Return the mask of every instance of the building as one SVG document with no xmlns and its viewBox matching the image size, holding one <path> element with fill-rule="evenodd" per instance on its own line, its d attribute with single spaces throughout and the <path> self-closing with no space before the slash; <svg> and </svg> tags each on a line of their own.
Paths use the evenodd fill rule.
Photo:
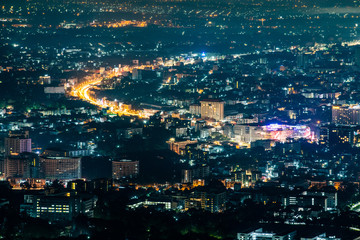
<svg viewBox="0 0 360 240">
<path fill-rule="evenodd" d="M 200 138 L 202 139 L 206 139 L 210 137 L 213 131 L 214 133 L 215 129 L 215 128 L 209 126 L 205 126 L 207 127 L 202 127 L 204 128 L 200 129 Z"/>
<path fill-rule="evenodd" d="M 199 104 L 192 104 L 189 106 L 189 110 L 190 114 L 197 115 L 201 115 L 201 105 Z"/>
<path fill-rule="evenodd" d="M 209 211 L 213 213 L 217 212 L 221 212 L 225 210 L 226 210 L 226 200 L 227 202 L 226 192 L 207 192 L 205 195 L 206 198 L 205 203 L 205 210 Z"/>
<path fill-rule="evenodd" d="M 257 181 L 261 179 L 262 175 L 263 174 L 259 171 L 253 171 L 247 170 L 249 171 L 242 170 L 240 171 L 233 171 L 231 174 L 232 181 L 236 183 L 241 183 L 241 186 L 247 187 L 254 186 Z"/>
<path fill-rule="evenodd" d="M 325 126 L 321 126 L 323 127 L 320 127 L 319 136 L 318 140 L 320 145 L 328 146 L 329 144 L 329 136 L 330 132 L 329 131 L 329 127 Z"/>
<path fill-rule="evenodd" d="M 16 155 L 25 152 L 31 152 L 31 140 L 29 137 L 29 132 L 27 131 L 22 133 L 10 132 L 8 137 L 6 138 L 5 139 L 5 156 Z"/>
<path fill-rule="evenodd" d="M 181 182 L 184 183 L 191 183 L 193 180 L 193 173 L 192 169 L 182 169 L 182 178 Z"/>
<path fill-rule="evenodd" d="M 291 240 L 295 239 L 296 235 L 296 231 L 283 231 L 279 232 L 269 231 L 264 231 L 263 228 L 257 228 L 259 229 L 246 231 L 237 234 L 237 239 L 240 240 Z"/>
<path fill-rule="evenodd" d="M 297 195 L 290 195 L 286 197 L 283 197 L 283 205 L 284 207 L 293 206 L 304 208 L 318 207 L 319 208 L 325 211 L 332 209 L 328 207 L 328 197 L 325 195 L 313 195 L 303 194 L 299 194 Z"/>
<path fill-rule="evenodd" d="M 222 212 L 226 210 L 226 204 L 227 200 L 226 189 L 222 182 L 218 181 L 210 181 L 207 186 L 196 187 L 194 193 L 193 191 L 185 201 L 185 210 L 192 208 L 198 209 L 202 209 L 213 213 L 218 212 Z"/>
<path fill-rule="evenodd" d="M 111 189 L 112 189 L 113 185 L 113 181 L 112 179 L 102 178 L 98 178 L 100 179 L 95 179 L 91 181 L 89 186 L 90 190 L 94 191 L 107 192 Z"/>
<path fill-rule="evenodd" d="M 332 106 L 332 123 L 336 124 L 355 125 L 359 125 L 360 123 L 360 106 L 358 105 L 351 105 L 349 106 Z"/>
<path fill-rule="evenodd" d="M 207 165 L 205 164 L 201 164 L 203 165 L 192 167 L 194 168 L 186 169 L 182 169 L 182 178 L 181 182 L 184 183 L 191 183 L 194 181 L 192 180 L 204 179 L 210 176 L 210 167 Z"/>
<path fill-rule="evenodd" d="M 120 179 L 126 177 L 128 177 L 132 178 L 137 176 L 139 172 L 139 161 L 135 161 L 124 159 L 116 161 L 112 161 L 112 175 L 114 179 Z"/>
<path fill-rule="evenodd" d="M 323 145 L 331 147 L 342 146 L 360 146 L 360 127 L 358 126 L 333 125 L 326 125 L 328 126 L 323 126 L 320 128 L 320 132 L 319 143 Z"/>
<path fill-rule="evenodd" d="M 196 121 L 195 126 L 195 132 L 198 132 L 205 127 L 206 127 L 206 121 L 202 120 L 198 120 L 200 121 Z"/>
<path fill-rule="evenodd" d="M 222 101 L 217 99 L 208 99 L 200 101 L 201 107 L 201 118 L 208 119 L 214 119 L 218 121 L 220 121 L 224 119 L 224 103 L 226 103 Z"/>
<path fill-rule="evenodd" d="M 190 144 L 196 144 L 197 142 L 197 140 L 192 141 L 190 140 L 175 142 L 175 139 L 171 139 L 166 143 L 169 145 L 169 149 L 174 152 L 180 155 L 184 155 L 186 146 Z"/>
<path fill-rule="evenodd" d="M 70 191 L 82 192 L 86 192 L 90 190 L 90 182 L 86 181 L 82 179 L 75 179 L 77 180 L 69 181 L 67 184 L 67 189 Z"/>
<path fill-rule="evenodd" d="M 73 157 L 88 156 L 92 154 L 93 150 L 91 149 L 74 149 L 68 150 L 53 148 L 48 148 L 47 150 L 46 148 L 42 154 L 42 156 L 51 157 Z"/>
<path fill-rule="evenodd" d="M 68 154 L 66 150 L 55 148 L 48 148 L 43 151 L 42 156 L 51 157 L 68 157 Z"/>
<path fill-rule="evenodd" d="M 135 209 L 141 207 L 158 206 L 156 207 L 163 208 L 164 210 L 168 210 L 172 209 L 172 204 L 171 200 L 163 199 L 164 200 L 160 200 L 162 199 L 152 200 L 147 199 L 145 200 L 136 201 L 135 203 L 131 203 L 126 206 L 130 209 Z"/>
<path fill-rule="evenodd" d="M 77 179 L 81 178 L 81 158 L 61 157 L 46 157 L 42 156 L 41 158 L 40 156 L 40 173 L 43 178 L 53 180 L 57 179 L 60 180 L 68 180 Z"/>
<path fill-rule="evenodd" d="M 309 126 L 301 125 L 272 124 L 266 125 L 260 125 L 256 124 L 248 125 L 244 125 L 236 124 L 233 128 L 234 132 L 235 140 L 241 143 L 245 143 L 250 145 L 253 142 L 261 140 L 271 140 L 283 142 L 286 142 L 288 138 L 295 139 L 302 139 L 300 138 L 309 139 L 314 139 L 314 134 Z"/>
<path fill-rule="evenodd" d="M 195 144 L 189 144 L 185 146 L 184 154 L 181 154 L 189 160 L 195 160 L 199 162 L 200 163 L 204 163 L 208 162 L 209 156 L 209 152 L 202 149 L 201 145 Z"/>
<path fill-rule="evenodd" d="M 336 209 L 338 205 L 338 201 L 337 192 L 335 189 L 336 188 L 329 188 L 325 190 L 308 190 L 303 192 L 302 194 L 308 196 L 322 196 L 326 197 L 326 202 L 327 200 L 326 207 L 327 205 L 327 210 L 331 210 Z"/>
<path fill-rule="evenodd" d="M 142 78 L 142 70 L 140 69 L 134 68 L 132 71 L 132 79 L 135 80 L 141 80 Z"/>
<path fill-rule="evenodd" d="M 227 198 L 226 193 L 225 191 L 221 192 L 209 191 L 205 190 L 207 191 L 197 191 L 193 192 L 191 196 L 187 199 L 185 201 L 185 210 L 194 209 L 202 209 L 208 211 L 212 213 L 219 212 L 226 210 L 226 204 Z"/>
<path fill-rule="evenodd" d="M 299 239 L 302 240 L 340 240 L 342 239 L 335 236 L 330 236 L 325 233 L 317 234 L 319 233 L 313 233 L 307 236 L 303 236 Z"/>
<path fill-rule="evenodd" d="M 68 193 L 55 194 L 47 195 L 24 195 L 24 203 L 20 207 L 20 211 L 25 212 L 31 217 L 45 219 L 51 221 L 69 221 L 78 215 L 81 214 L 85 215 L 89 217 L 94 217 L 94 209 L 96 206 L 97 201 L 97 197 L 93 195 L 82 194 L 80 195 L 71 195 L 68 191 Z"/>
<path fill-rule="evenodd" d="M 261 127 L 257 126 L 242 125 L 236 124 L 238 125 L 234 125 L 233 129 L 235 137 L 235 138 L 237 141 L 250 144 L 251 142 L 255 142 L 255 141 L 268 139 L 269 137 L 265 135 L 263 130 Z"/>
<path fill-rule="evenodd" d="M 172 136 L 176 137 L 177 138 L 182 138 L 188 136 L 189 132 L 188 128 L 185 126 L 170 126 L 169 129 L 171 132 Z"/>
<path fill-rule="evenodd" d="M 39 159 L 37 155 L 32 153 L 22 153 L 18 155 L 12 155 L 5 158 L 4 163 L 4 167 L 5 177 L 8 178 L 38 178 L 39 176 Z"/>
</svg>

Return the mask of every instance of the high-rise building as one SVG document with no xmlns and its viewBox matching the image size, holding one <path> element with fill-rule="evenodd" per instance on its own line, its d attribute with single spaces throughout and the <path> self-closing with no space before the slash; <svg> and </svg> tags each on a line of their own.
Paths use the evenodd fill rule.
<svg viewBox="0 0 360 240">
<path fill-rule="evenodd" d="M 22 153 L 18 155 L 12 155 L 5 158 L 4 163 L 4 168 L 5 176 L 8 178 L 38 178 L 39 176 L 39 162 L 38 155 L 37 155 L 33 153 Z"/>
<path fill-rule="evenodd" d="M 113 178 L 116 179 L 120 179 L 124 177 L 135 177 L 138 175 L 139 171 L 139 161 L 135 161 L 124 159 L 116 161 L 112 161 L 112 168 Z"/>
<path fill-rule="evenodd" d="M 338 124 L 353 125 L 359 125 L 360 123 L 360 106 L 358 105 L 354 105 L 349 106 L 333 106 L 332 109 L 332 123 Z"/>
<path fill-rule="evenodd" d="M 25 152 L 31 152 L 31 140 L 29 137 L 29 132 L 27 131 L 19 133 L 15 132 L 10 132 L 8 137 L 6 138 L 5 139 L 5 156 L 16 155 Z"/>
<path fill-rule="evenodd" d="M 41 158 L 40 156 L 40 173 L 43 178 L 47 179 L 56 180 L 54 179 L 62 180 L 66 180 L 77 179 L 81 178 L 81 158 L 79 158 L 73 157 L 75 158 L 67 157 L 46 157 L 42 156 Z"/>
<path fill-rule="evenodd" d="M 224 102 L 218 99 L 208 99 L 200 101 L 201 105 L 201 117 L 204 118 L 214 119 L 218 121 L 220 121 L 224 119 Z"/>
</svg>

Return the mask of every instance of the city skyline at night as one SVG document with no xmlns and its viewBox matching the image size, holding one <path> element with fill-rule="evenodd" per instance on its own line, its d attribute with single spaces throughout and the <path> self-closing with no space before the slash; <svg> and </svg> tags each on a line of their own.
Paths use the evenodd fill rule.
<svg viewBox="0 0 360 240">
<path fill-rule="evenodd" d="M 4 0 L 0 4 L 0 238 L 12 240 L 59 239 L 68 240 L 157 239 L 228 240 L 284 239 L 291 240 L 360 240 L 360 0 L 223 0 Z"/>
</svg>

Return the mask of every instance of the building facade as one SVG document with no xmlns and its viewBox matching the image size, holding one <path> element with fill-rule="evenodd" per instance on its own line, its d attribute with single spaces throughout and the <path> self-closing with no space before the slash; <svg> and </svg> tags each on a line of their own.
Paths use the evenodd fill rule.
<svg viewBox="0 0 360 240">
<path fill-rule="evenodd" d="M 214 120 L 220 121 L 224 119 L 224 102 L 220 100 L 216 99 L 206 99 L 208 100 L 204 100 L 200 101 L 201 105 L 201 118 L 216 119 Z"/>
<path fill-rule="evenodd" d="M 116 161 L 112 161 L 112 175 L 114 179 L 120 179 L 126 177 L 128 177 L 132 178 L 137 176 L 139 172 L 139 161 L 135 161 L 124 159 Z"/>
<path fill-rule="evenodd" d="M 81 158 L 59 157 L 40 157 L 40 173 L 43 178 L 47 179 L 56 180 L 54 179 L 63 180 L 68 180 L 81 178 Z"/>
<path fill-rule="evenodd" d="M 70 221 L 79 214 L 83 214 L 89 217 L 94 217 L 94 209 L 96 206 L 97 200 L 97 196 L 83 195 L 77 195 L 71 196 L 69 192 L 65 194 L 39 195 L 24 195 L 24 204 L 20 205 L 20 210 L 27 213 L 30 217 L 37 218 L 45 219 L 51 221 Z"/>
<path fill-rule="evenodd" d="M 355 125 L 359 125 L 360 123 L 360 106 L 356 105 L 354 106 L 332 106 L 332 123 L 336 124 Z"/>
<path fill-rule="evenodd" d="M 12 155 L 5 158 L 4 163 L 4 167 L 5 177 L 8 178 L 38 178 L 39 176 L 39 160 L 37 155 L 32 153 L 22 153 L 18 155 Z"/>
<path fill-rule="evenodd" d="M 8 137 L 6 138 L 5 139 L 5 156 L 16 155 L 25 152 L 30 152 L 32 151 L 31 144 L 31 139 L 29 138 L 29 134 L 28 132 L 20 133 L 16 133 L 10 132 Z"/>
</svg>

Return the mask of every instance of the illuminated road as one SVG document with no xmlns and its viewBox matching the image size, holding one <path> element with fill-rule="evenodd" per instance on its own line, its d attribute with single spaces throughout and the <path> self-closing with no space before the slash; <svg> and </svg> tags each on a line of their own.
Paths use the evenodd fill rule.
<svg viewBox="0 0 360 240">
<path fill-rule="evenodd" d="M 90 103 L 91 104 L 97 106 L 101 108 L 109 108 L 109 112 L 121 116 L 121 115 L 132 116 L 136 116 L 141 118 L 145 117 L 144 113 L 143 113 L 139 111 L 131 110 L 122 108 L 122 104 L 120 103 L 114 104 L 114 102 L 107 101 L 103 101 L 95 98 L 96 97 L 91 96 L 90 91 L 92 88 L 100 84 L 103 78 L 104 77 L 96 77 L 80 84 L 76 86 L 75 87 L 72 93 L 72 95 Z M 115 75 L 111 74 L 106 77 L 112 77 Z"/>
<path fill-rule="evenodd" d="M 120 72 L 114 72 L 110 73 L 106 76 L 93 77 L 90 79 L 75 86 L 70 94 L 73 96 L 79 98 L 101 108 L 105 108 L 109 109 L 109 112 L 117 115 L 136 116 L 142 118 L 148 118 L 155 113 L 148 109 L 147 110 L 139 111 L 130 109 L 130 107 L 125 105 L 125 104 L 113 101 L 109 101 L 104 99 L 101 100 L 96 98 L 96 96 L 92 96 L 91 89 L 101 84 L 102 80 L 105 78 L 111 78 L 119 75 L 123 72 L 132 72 L 133 69 L 154 69 L 159 66 L 150 65 L 130 66 L 127 65 L 122 67 Z M 161 66 L 170 67 L 175 65 L 175 60 L 169 60 L 160 64 Z M 193 64 L 195 63 L 194 59 L 190 58 L 182 61 L 184 65 Z M 215 61 L 216 59 L 215 57 L 210 61 Z M 159 89 L 163 88 L 161 86 Z"/>
</svg>

